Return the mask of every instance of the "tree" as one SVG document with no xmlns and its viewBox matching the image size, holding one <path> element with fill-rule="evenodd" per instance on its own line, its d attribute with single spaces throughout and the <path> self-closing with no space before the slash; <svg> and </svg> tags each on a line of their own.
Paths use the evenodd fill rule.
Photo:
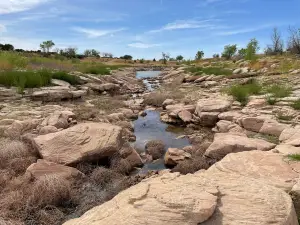
<svg viewBox="0 0 300 225">
<path fill-rule="evenodd" d="M 256 60 L 256 54 L 258 50 L 259 52 L 259 45 L 258 41 L 254 38 L 252 39 L 251 39 L 247 46 L 246 50 L 245 59 L 248 60 Z"/>
<path fill-rule="evenodd" d="M 219 58 L 221 56 L 218 54 L 213 54 L 213 58 Z"/>
<path fill-rule="evenodd" d="M 49 41 L 44 41 L 44 42 L 40 44 L 40 48 L 41 48 L 43 52 L 49 53 L 51 48 L 55 45 L 53 41 L 51 40 L 47 40 Z"/>
<path fill-rule="evenodd" d="M 156 59 L 154 57 L 153 62 L 156 62 Z"/>
<path fill-rule="evenodd" d="M 227 60 L 232 58 L 235 54 L 237 50 L 237 46 L 236 44 L 234 45 L 226 45 L 224 48 L 224 50 L 222 54 L 222 57 L 226 58 Z"/>
<path fill-rule="evenodd" d="M 133 57 L 130 55 L 123 55 L 125 56 L 121 56 L 120 59 L 131 60 L 132 60 Z"/>
<path fill-rule="evenodd" d="M 96 57 L 100 57 L 100 52 L 94 49 L 92 49 L 91 52 L 91 56 Z"/>
<path fill-rule="evenodd" d="M 298 29 L 290 27 L 289 30 L 290 35 L 288 39 L 288 50 L 292 53 L 296 54 L 300 54 L 300 29 Z"/>
<path fill-rule="evenodd" d="M 181 62 L 184 58 L 182 55 L 178 55 L 176 58 L 177 61 Z"/>
<path fill-rule="evenodd" d="M 77 52 L 77 48 L 75 47 L 69 47 L 63 50 L 63 55 L 69 58 L 76 58 Z"/>
<path fill-rule="evenodd" d="M 113 54 L 111 53 L 104 53 L 106 52 L 102 53 L 103 57 L 108 58 L 113 58 Z"/>
<path fill-rule="evenodd" d="M 204 52 L 202 51 L 198 51 L 196 54 L 195 59 L 198 60 L 202 59 L 204 56 Z"/>
<path fill-rule="evenodd" d="M 271 34 L 272 45 L 268 45 L 266 49 L 265 50 L 265 54 L 268 55 L 274 55 L 283 54 L 283 52 L 284 44 L 280 34 L 277 28 L 274 28 L 273 31 L 272 36 Z"/>
<path fill-rule="evenodd" d="M 84 51 L 85 58 L 86 57 L 92 56 L 91 55 L 91 50 L 87 49 Z"/>
<path fill-rule="evenodd" d="M 246 54 L 246 51 L 248 51 L 244 48 L 240 48 L 242 49 L 238 50 L 238 56 L 242 58 L 245 58 Z"/>
<path fill-rule="evenodd" d="M 170 54 L 168 53 L 162 52 L 162 59 L 164 64 L 167 64 L 167 62 L 170 58 Z"/>
</svg>

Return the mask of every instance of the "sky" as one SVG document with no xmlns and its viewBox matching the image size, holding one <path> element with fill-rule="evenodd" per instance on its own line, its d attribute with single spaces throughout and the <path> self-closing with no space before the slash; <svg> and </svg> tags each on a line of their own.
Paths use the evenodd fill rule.
<svg viewBox="0 0 300 225">
<path fill-rule="evenodd" d="M 207 58 L 216 53 L 221 53 L 226 44 L 237 44 L 240 48 L 245 46 L 251 38 L 256 38 L 260 42 L 261 51 L 271 42 L 270 38 L 273 28 L 277 27 L 285 40 L 289 36 L 287 31 L 289 26 L 300 28 L 300 18 L 299 14 L 300 0 L 0 0 L 0 43 L 11 43 L 17 48 L 29 50 L 38 50 L 41 42 L 51 39 L 55 44 L 55 48 L 77 47 L 80 54 L 86 49 L 93 48 L 101 52 L 109 52 L 116 56 L 129 54 L 136 58 L 161 58 L 161 52 L 168 52 L 174 59 L 178 54 L 182 55 L 187 59 L 192 59 L 198 50 L 203 50 Z"/>
</svg>

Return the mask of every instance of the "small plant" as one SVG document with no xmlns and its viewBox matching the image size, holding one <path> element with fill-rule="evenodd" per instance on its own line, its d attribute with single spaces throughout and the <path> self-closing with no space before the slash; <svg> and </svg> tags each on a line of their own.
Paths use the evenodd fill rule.
<svg viewBox="0 0 300 225">
<path fill-rule="evenodd" d="M 235 86 L 231 86 L 227 91 L 228 94 L 232 96 L 233 96 L 234 100 L 235 100 L 241 103 L 242 106 L 244 106 L 248 103 L 249 95 L 247 88 L 246 88 L 241 85 L 233 85 Z"/>
<path fill-rule="evenodd" d="M 291 107 L 297 110 L 300 110 L 300 99 L 297 100 L 291 104 Z"/>
<path fill-rule="evenodd" d="M 266 91 L 271 94 L 275 98 L 281 98 L 288 97 L 292 92 L 292 88 L 290 87 L 277 84 L 273 84 L 275 85 L 270 86 Z"/>
<path fill-rule="evenodd" d="M 300 154 L 291 154 L 287 156 L 290 160 L 296 161 L 300 161 Z"/>
<path fill-rule="evenodd" d="M 277 99 L 275 98 L 273 98 L 269 96 L 265 98 L 267 99 L 266 100 L 269 105 L 275 105 L 277 103 Z"/>
</svg>

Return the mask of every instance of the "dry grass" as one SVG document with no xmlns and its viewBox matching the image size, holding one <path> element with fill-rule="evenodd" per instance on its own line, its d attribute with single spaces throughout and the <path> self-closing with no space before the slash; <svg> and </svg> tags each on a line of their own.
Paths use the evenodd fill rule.
<svg viewBox="0 0 300 225">
<path fill-rule="evenodd" d="M 122 179 L 123 177 L 123 175 L 112 170 L 104 167 L 99 167 L 94 170 L 90 176 L 91 181 L 96 185 L 98 186 L 99 185 L 104 188 L 111 182 L 114 182 L 114 180 Z"/>
<path fill-rule="evenodd" d="M 161 158 L 165 153 L 165 144 L 160 140 L 152 140 L 147 143 L 145 147 L 146 153 L 152 156 L 154 161 L 155 160 Z"/>
<path fill-rule="evenodd" d="M 193 157 L 192 159 L 185 160 L 176 165 L 172 170 L 172 172 L 179 172 L 182 174 L 194 173 L 202 169 L 207 169 L 209 168 L 209 164 L 206 160 L 205 158 L 198 156 L 197 157 Z"/>
<path fill-rule="evenodd" d="M 125 104 L 123 100 L 116 97 L 100 97 L 93 101 L 92 100 L 91 104 L 94 104 L 97 109 L 105 111 L 106 113 L 110 113 L 117 112 L 117 109 L 124 107 L 125 107 Z"/>
</svg>

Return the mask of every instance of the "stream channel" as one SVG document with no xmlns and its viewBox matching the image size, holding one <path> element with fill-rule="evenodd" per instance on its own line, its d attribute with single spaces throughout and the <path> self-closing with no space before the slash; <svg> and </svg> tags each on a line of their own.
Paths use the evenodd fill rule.
<svg viewBox="0 0 300 225">
<path fill-rule="evenodd" d="M 146 110 L 147 115 L 144 117 L 139 116 L 137 120 L 134 121 L 134 133 L 136 136 L 136 140 L 134 144 L 135 149 L 140 153 L 145 152 L 145 146 L 148 141 L 155 140 L 160 140 L 164 142 L 165 146 L 165 152 L 169 148 L 182 148 L 191 144 L 186 137 L 178 139 L 177 137 L 184 134 L 183 128 L 181 127 L 166 124 L 160 120 L 160 112 L 157 110 Z M 142 79 L 149 92 L 154 90 L 151 85 L 147 80 L 147 78 L 151 78 L 152 81 L 154 76 L 155 77 L 159 76 L 160 71 L 141 71 L 136 73 L 137 78 Z M 149 163 L 146 163 L 139 173 L 145 173 L 150 170 L 161 170 L 166 168 L 164 164 L 164 159 L 162 158 Z M 153 83 L 159 83 L 158 82 Z"/>
</svg>

